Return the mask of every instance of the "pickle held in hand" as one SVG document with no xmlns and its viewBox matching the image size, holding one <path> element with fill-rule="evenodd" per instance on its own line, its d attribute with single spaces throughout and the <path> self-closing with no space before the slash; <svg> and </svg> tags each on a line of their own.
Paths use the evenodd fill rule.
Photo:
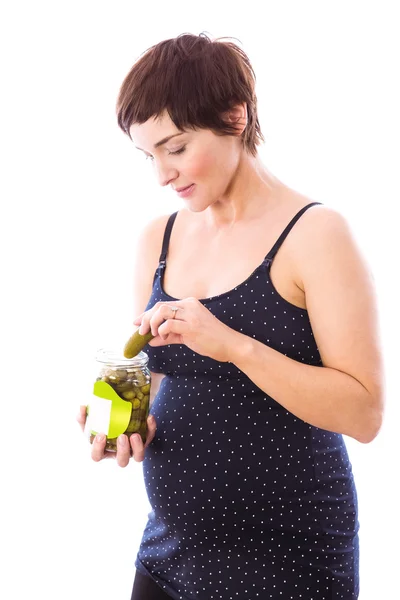
<svg viewBox="0 0 400 600">
<path fill-rule="evenodd" d="M 125 345 L 123 353 L 125 358 L 130 359 L 136 356 L 144 347 L 148 342 L 152 340 L 155 336 L 152 335 L 151 331 L 144 335 L 141 335 L 138 329 L 129 339 Z"/>
</svg>

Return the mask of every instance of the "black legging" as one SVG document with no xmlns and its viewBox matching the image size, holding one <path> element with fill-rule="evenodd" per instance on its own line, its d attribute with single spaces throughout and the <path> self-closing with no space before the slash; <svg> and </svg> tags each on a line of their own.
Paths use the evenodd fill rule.
<svg viewBox="0 0 400 600">
<path fill-rule="evenodd" d="M 151 577 L 144 575 L 136 570 L 132 593 L 131 600 L 171 600 L 171 596 L 165 593 L 162 588 L 151 579 Z"/>
</svg>

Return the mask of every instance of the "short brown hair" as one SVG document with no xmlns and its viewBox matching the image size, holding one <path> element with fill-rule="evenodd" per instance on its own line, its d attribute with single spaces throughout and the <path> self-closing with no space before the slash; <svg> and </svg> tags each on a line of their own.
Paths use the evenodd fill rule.
<svg viewBox="0 0 400 600">
<path fill-rule="evenodd" d="M 220 38 L 213 40 L 202 32 L 199 36 L 185 33 L 175 38 L 162 41 L 145 51 L 131 69 L 123 82 L 118 95 L 116 110 L 119 128 L 130 137 L 130 128 L 134 123 L 142 124 L 152 117 L 158 118 L 166 109 L 176 127 L 183 132 L 188 128 L 210 129 L 219 135 L 234 135 L 235 127 L 222 120 L 221 114 L 238 104 L 247 103 L 247 125 L 241 137 L 243 145 L 254 157 L 257 153 L 256 147 L 263 139 L 257 115 L 257 100 L 255 92 L 255 74 L 247 56 L 237 45 L 231 42 L 222 42 Z"/>
</svg>

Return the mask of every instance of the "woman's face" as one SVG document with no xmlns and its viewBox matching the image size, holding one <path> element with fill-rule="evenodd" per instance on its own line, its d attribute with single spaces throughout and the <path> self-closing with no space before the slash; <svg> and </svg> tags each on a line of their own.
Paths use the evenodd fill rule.
<svg viewBox="0 0 400 600">
<path fill-rule="evenodd" d="M 130 129 L 131 137 L 136 147 L 144 153 L 152 163 L 156 176 L 160 185 L 165 186 L 169 185 L 175 190 L 192 186 L 187 195 L 181 195 L 185 202 L 188 209 L 194 212 L 201 212 L 213 203 L 223 201 L 227 195 L 231 183 L 239 164 L 241 156 L 244 151 L 237 136 L 219 136 L 208 130 L 189 130 L 183 133 L 177 129 L 166 111 L 159 119 L 151 118 L 143 124 L 134 124 Z"/>
</svg>

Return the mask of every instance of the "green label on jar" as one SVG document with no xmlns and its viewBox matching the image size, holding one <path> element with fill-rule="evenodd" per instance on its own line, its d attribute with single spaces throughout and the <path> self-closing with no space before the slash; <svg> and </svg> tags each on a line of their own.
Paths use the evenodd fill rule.
<svg viewBox="0 0 400 600">
<path fill-rule="evenodd" d="M 132 403 L 121 398 L 109 384 L 103 381 L 96 381 L 94 385 L 93 395 L 94 395 L 87 408 L 87 423 L 90 434 L 95 435 L 100 432 L 105 433 L 109 439 L 115 438 L 126 431 L 130 421 L 132 410 Z"/>
</svg>

